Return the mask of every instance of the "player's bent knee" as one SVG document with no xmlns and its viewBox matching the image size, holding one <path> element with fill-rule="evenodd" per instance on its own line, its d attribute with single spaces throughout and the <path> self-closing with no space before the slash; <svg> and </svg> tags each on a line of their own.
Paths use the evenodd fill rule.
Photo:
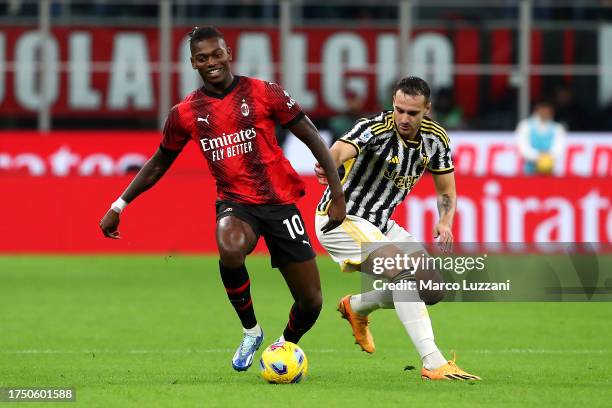
<svg viewBox="0 0 612 408">
<path fill-rule="evenodd" d="M 431 306 L 436 304 L 443 300 L 444 296 L 444 291 L 440 290 L 436 291 L 429 291 L 429 293 L 421 293 L 419 290 L 419 295 L 423 301 L 426 305 Z"/>
<path fill-rule="evenodd" d="M 219 247 L 219 252 L 221 263 L 225 266 L 229 268 L 239 268 L 244 264 L 246 256 L 246 251 L 239 248 L 229 248 Z"/>
<path fill-rule="evenodd" d="M 245 222 L 236 217 L 226 216 L 218 221 L 217 225 L 216 236 L 217 244 L 222 263 L 229 268 L 240 267 L 244 262 L 246 256 L 255 246 L 257 239 L 251 227 Z"/>
<path fill-rule="evenodd" d="M 427 305 L 435 305 L 444 299 L 444 290 L 441 289 L 443 281 L 441 273 L 435 269 L 433 270 L 422 269 L 416 271 L 417 286 L 420 299 Z"/>
</svg>

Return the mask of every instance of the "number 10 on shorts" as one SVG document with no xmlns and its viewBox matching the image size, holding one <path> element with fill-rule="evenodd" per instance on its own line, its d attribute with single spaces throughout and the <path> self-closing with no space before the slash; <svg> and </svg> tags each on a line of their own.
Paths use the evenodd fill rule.
<svg viewBox="0 0 612 408">
<path fill-rule="evenodd" d="M 304 235 L 305 230 L 300 217 L 297 213 L 291 217 L 291 221 L 288 217 L 287 219 L 283 220 L 283 224 L 287 227 L 288 232 L 292 239 L 296 239 L 296 235 Z"/>
</svg>

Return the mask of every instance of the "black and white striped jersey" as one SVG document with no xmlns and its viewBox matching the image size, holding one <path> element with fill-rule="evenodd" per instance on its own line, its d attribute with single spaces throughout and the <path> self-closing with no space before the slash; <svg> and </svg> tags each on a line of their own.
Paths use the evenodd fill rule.
<svg viewBox="0 0 612 408">
<path fill-rule="evenodd" d="M 339 170 L 347 206 L 347 214 L 353 215 L 366 219 L 379 228 L 384 234 L 389 219 L 397 205 L 401 203 L 414 186 L 426 169 L 434 174 L 444 174 L 454 171 L 448 137 L 443 127 L 429 118 L 425 117 L 414 141 L 407 141 L 401 138 L 394 128 L 393 111 L 385 111 L 368 119 L 361 119 L 339 140 L 352 145 L 358 150 L 358 156 L 344 163 Z M 317 214 L 326 215 L 330 200 L 330 191 L 327 187 L 317 207 Z"/>
</svg>

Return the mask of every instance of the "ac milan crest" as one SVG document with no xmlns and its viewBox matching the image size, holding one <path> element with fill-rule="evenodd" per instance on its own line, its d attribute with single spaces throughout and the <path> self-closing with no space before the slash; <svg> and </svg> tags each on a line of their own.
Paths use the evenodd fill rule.
<svg viewBox="0 0 612 408">
<path fill-rule="evenodd" d="M 245 100 L 245 99 L 242 100 L 241 111 L 242 115 L 246 117 L 247 116 L 248 116 L 250 112 L 249 107 Z"/>
</svg>

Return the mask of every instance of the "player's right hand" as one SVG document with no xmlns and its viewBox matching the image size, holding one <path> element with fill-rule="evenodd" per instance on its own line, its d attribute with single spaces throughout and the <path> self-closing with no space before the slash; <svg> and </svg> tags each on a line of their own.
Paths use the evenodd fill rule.
<svg viewBox="0 0 612 408">
<path fill-rule="evenodd" d="M 328 185 L 328 183 L 325 171 L 322 166 L 318 163 L 315 163 L 315 167 L 314 170 L 317 177 L 318 182 L 323 185 Z"/>
<path fill-rule="evenodd" d="M 346 217 L 346 204 L 343 196 L 337 199 L 332 198 L 327 213 L 328 217 L 328 221 L 321 229 L 322 233 L 326 233 L 336 228 L 341 225 Z"/>
<path fill-rule="evenodd" d="M 120 219 L 119 214 L 110 208 L 101 220 L 100 219 L 99 225 L 101 229 L 104 236 L 113 239 L 120 239 L 120 234 L 118 230 Z"/>
</svg>

